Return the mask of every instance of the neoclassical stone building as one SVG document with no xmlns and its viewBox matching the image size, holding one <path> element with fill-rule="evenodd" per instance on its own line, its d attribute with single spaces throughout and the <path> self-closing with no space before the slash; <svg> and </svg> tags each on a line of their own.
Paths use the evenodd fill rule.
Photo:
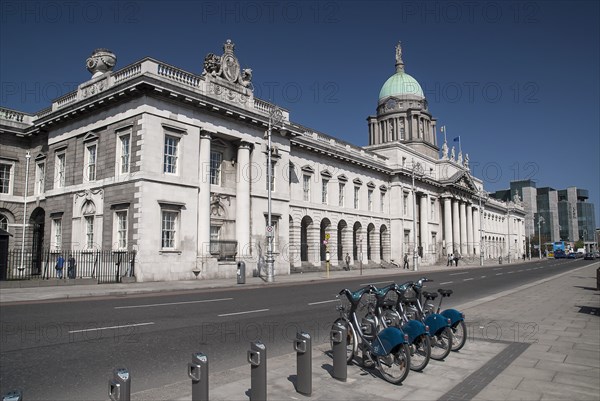
<svg viewBox="0 0 600 401">
<path fill-rule="evenodd" d="M 361 148 L 292 121 L 288 110 L 282 110 L 282 121 L 271 129 L 272 146 L 269 150 L 266 133 L 275 105 L 253 97 L 251 69 L 241 69 L 231 41 L 224 43 L 222 55 L 207 54 L 201 74 L 190 73 L 148 57 L 113 72 L 117 56 L 105 49 L 96 50 L 86 62 L 92 78 L 35 115 L 0 108 L 0 227 L 11 233 L 10 247 L 20 248 L 24 219 L 26 249 L 137 250 L 136 280 L 141 281 L 193 279 L 195 270 L 201 278 L 230 277 L 236 274 L 236 260 L 246 260 L 248 276 L 265 258 L 268 196 L 271 187 L 276 275 L 323 267 L 329 252 L 332 268 L 341 268 L 348 257 L 351 265 L 362 263 L 366 266 L 401 262 L 404 254 L 418 254 L 419 263 L 430 264 L 446 258 L 447 253 L 459 253 L 464 257 L 521 255 L 524 248 L 523 208 L 518 201 L 507 203 L 484 196 L 482 181 L 469 173 L 468 156 L 438 143 L 437 122 L 430 111 L 419 82 L 405 72 L 401 46 L 396 47 L 396 71 L 382 86 L 375 115 L 367 117 L 369 145 Z M 267 154 L 271 154 L 273 180 L 267 181 Z"/>
</svg>

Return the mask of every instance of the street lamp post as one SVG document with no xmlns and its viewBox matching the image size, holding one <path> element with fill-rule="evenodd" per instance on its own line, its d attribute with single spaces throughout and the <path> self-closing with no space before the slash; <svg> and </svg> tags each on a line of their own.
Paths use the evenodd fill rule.
<svg viewBox="0 0 600 401">
<path fill-rule="evenodd" d="M 23 200 L 24 206 L 23 217 L 22 240 L 21 246 L 20 265 L 19 270 L 23 271 L 25 269 L 24 262 L 25 233 L 26 229 L 27 202 L 28 184 L 28 177 L 29 165 L 31 156 L 29 151 L 27 151 L 26 156 L 26 167 L 25 184 L 25 188 Z"/>
<path fill-rule="evenodd" d="M 416 196 L 415 179 L 415 175 L 421 175 L 423 172 L 422 167 L 420 163 L 415 163 L 413 158 L 412 167 L 412 184 L 413 206 L 413 267 L 414 271 L 418 271 L 418 248 L 417 244 L 416 223 L 417 216 L 416 215 Z"/>
<path fill-rule="evenodd" d="M 487 201 L 487 192 L 485 192 L 482 188 L 479 192 L 479 226 L 480 240 L 479 245 L 480 266 L 483 266 L 484 262 L 483 241 L 483 229 L 482 208 L 482 198 L 485 197 Z"/>
<path fill-rule="evenodd" d="M 539 259 L 541 259 L 541 224 L 544 223 L 544 219 L 542 216 L 538 216 L 538 244 L 539 250 L 538 248 L 539 254 Z"/>
<path fill-rule="evenodd" d="M 267 155 L 267 178 L 268 182 L 267 186 L 268 190 L 268 222 L 267 233 L 268 231 L 267 239 L 268 243 L 267 250 L 267 282 L 274 282 L 274 268 L 273 243 L 274 231 L 272 225 L 272 144 L 272 129 L 277 126 L 282 122 L 283 116 L 281 109 L 275 107 L 269 112 L 268 130 L 267 134 L 268 138 Z"/>
<path fill-rule="evenodd" d="M 507 258 L 509 265 L 511 262 L 511 236 L 510 232 L 511 220 L 510 215 L 511 207 L 511 203 L 510 200 L 507 204 L 507 214 L 508 234 L 508 239 L 507 243 L 508 247 L 508 253 Z"/>
</svg>

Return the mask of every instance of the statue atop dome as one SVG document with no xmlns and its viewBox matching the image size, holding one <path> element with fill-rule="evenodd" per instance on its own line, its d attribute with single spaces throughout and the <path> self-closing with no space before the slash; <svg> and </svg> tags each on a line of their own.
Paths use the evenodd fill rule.
<svg viewBox="0 0 600 401">
<path fill-rule="evenodd" d="M 396 68 L 396 72 L 404 72 L 404 63 L 402 59 L 402 47 L 401 42 L 400 40 L 396 46 L 396 65 L 395 63 Z"/>
</svg>

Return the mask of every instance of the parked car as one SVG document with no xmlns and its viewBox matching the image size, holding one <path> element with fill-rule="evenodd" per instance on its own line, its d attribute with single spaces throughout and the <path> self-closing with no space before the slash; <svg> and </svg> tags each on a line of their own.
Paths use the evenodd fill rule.
<svg viewBox="0 0 600 401">
<path fill-rule="evenodd" d="M 595 255 L 592 253 L 586 253 L 584 257 L 585 260 L 593 260 L 595 259 Z"/>
<path fill-rule="evenodd" d="M 567 256 L 565 252 L 565 251 L 559 249 L 555 251 L 554 252 L 554 258 L 557 259 L 566 258 Z"/>
<path fill-rule="evenodd" d="M 573 252 L 571 252 L 565 257 L 568 259 L 575 259 L 577 258 L 577 254 Z"/>
</svg>

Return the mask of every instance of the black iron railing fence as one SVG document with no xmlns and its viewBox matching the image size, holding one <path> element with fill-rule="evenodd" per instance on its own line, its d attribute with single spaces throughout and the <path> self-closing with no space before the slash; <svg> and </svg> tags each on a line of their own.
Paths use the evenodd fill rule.
<svg viewBox="0 0 600 401">
<path fill-rule="evenodd" d="M 121 277 L 131 277 L 135 276 L 136 251 L 106 250 L 67 250 L 59 251 L 46 249 L 35 253 L 25 248 L 24 253 L 19 249 L 8 250 L 6 280 L 30 280 L 61 279 L 65 280 L 87 278 L 96 279 L 99 284 L 121 282 Z M 57 269 L 57 262 L 62 255 L 63 261 L 63 269 Z"/>
</svg>

